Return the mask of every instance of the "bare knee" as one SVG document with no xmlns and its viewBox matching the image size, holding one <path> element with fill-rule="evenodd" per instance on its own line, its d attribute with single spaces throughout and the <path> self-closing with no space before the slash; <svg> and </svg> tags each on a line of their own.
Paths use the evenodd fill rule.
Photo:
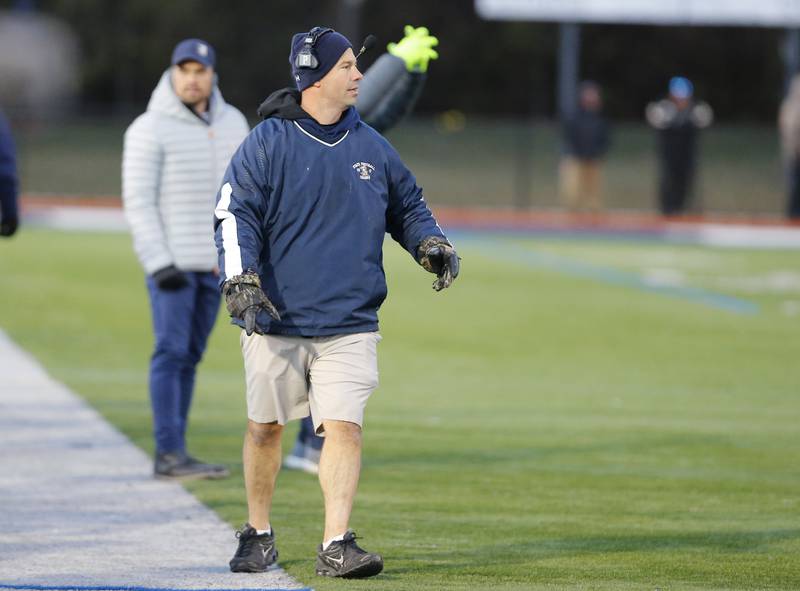
<svg viewBox="0 0 800 591">
<path fill-rule="evenodd" d="M 360 446 L 362 438 L 362 429 L 358 424 L 346 421 L 328 420 L 323 421 L 325 434 L 326 439 L 334 439 L 343 443 L 349 443 Z"/>
<path fill-rule="evenodd" d="M 248 419 L 247 434 L 251 442 L 258 447 L 269 447 L 277 444 L 280 440 L 283 428 L 283 426 L 276 423 L 258 423 Z"/>
</svg>

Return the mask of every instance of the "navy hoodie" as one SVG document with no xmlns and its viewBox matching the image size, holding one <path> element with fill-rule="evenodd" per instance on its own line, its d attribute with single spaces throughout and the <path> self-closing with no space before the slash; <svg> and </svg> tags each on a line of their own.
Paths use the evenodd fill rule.
<svg viewBox="0 0 800 591">
<path fill-rule="evenodd" d="M 265 120 L 252 130 L 232 158 L 222 182 L 215 214 L 215 238 L 219 254 L 221 282 L 246 271 L 258 272 L 264 290 L 283 318 L 277 322 L 261 311 L 257 319 L 261 331 L 269 334 L 320 336 L 378 330 L 377 311 L 388 293 L 382 262 L 382 247 L 386 231 L 416 259 L 418 244 L 427 236 L 444 236 L 424 200 L 421 189 L 392 146 L 379 133 L 361 121 L 356 110 L 350 107 L 334 125 L 321 125 L 300 108 L 296 91 L 286 89 L 274 93 L 259 110 Z"/>
<path fill-rule="evenodd" d="M 4 221 L 17 220 L 18 216 L 17 203 L 18 181 L 17 177 L 15 149 L 13 140 L 9 126 L 2 113 L 0 113 L 0 218 Z"/>
</svg>

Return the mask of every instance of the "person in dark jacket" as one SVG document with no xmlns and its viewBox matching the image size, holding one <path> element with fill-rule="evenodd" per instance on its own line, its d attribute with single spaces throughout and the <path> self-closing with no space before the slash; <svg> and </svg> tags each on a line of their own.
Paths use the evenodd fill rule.
<svg viewBox="0 0 800 591">
<path fill-rule="evenodd" d="M 668 216 L 680 214 L 686 209 L 693 187 L 697 162 L 698 146 L 698 131 L 709 126 L 713 120 L 713 112 L 707 103 L 693 101 L 694 88 L 692 83 L 684 77 L 675 77 L 670 80 L 668 98 L 649 104 L 646 110 L 647 122 L 658 131 L 659 183 L 659 205 L 661 213 Z"/>
<path fill-rule="evenodd" d="M 422 90 L 430 60 L 438 58 L 438 54 L 434 49 L 439 40 L 431 35 L 426 27 L 405 26 L 405 36 L 400 42 L 388 44 L 387 51 L 368 70 L 360 87 L 356 108 L 361 119 L 380 133 L 387 131 L 412 110 Z M 315 433 L 312 418 L 308 416 L 302 420 L 295 443 L 291 451 L 284 459 L 282 468 L 304 471 L 311 474 L 317 474 L 320 456 L 324 439 Z"/>
<path fill-rule="evenodd" d="M 239 545 L 229 567 L 236 572 L 261 572 L 278 559 L 270 521 L 271 500 L 280 463 L 280 438 L 285 423 L 311 414 L 316 432 L 327 437 L 320 460 L 319 477 L 325 504 L 325 530 L 317 554 L 316 571 L 319 576 L 369 577 L 383 570 L 382 556 L 360 549 L 348 524 L 360 473 L 362 423 L 366 401 L 377 386 L 378 310 L 387 293 L 381 254 L 386 231 L 425 269 L 435 274 L 434 288 L 438 291 L 450 286 L 459 273 L 459 258 L 426 205 L 415 179 L 387 140 L 361 120 L 355 107 L 362 78 L 350 41 L 332 29 L 319 27 L 292 37 L 290 61 L 297 88 L 274 92 L 260 111 L 266 119 L 251 132 L 233 156 L 219 192 L 215 224 L 223 296 L 234 323 L 243 329 L 240 336 L 245 366 L 248 421 L 243 454 L 249 520 L 237 534 Z"/>
<path fill-rule="evenodd" d="M 609 126 L 602 114 L 602 99 L 599 86 L 590 80 L 581 83 L 578 110 L 565 121 L 563 132 L 563 144 L 564 148 L 560 168 L 561 195 L 566 207 L 572 211 L 582 210 L 599 211 L 602 207 L 602 180 L 601 175 L 602 161 L 609 147 Z"/>
<path fill-rule="evenodd" d="M 18 181 L 16 163 L 16 155 L 14 143 L 9 124 L 0 111 L 0 236 L 9 237 L 15 233 L 19 225 L 18 204 Z"/>
<path fill-rule="evenodd" d="M 779 114 L 779 124 L 783 161 L 786 173 L 788 194 L 786 209 L 786 214 L 789 219 L 800 220 L 800 74 L 796 74 L 792 78 L 788 93 L 781 103 Z"/>
</svg>

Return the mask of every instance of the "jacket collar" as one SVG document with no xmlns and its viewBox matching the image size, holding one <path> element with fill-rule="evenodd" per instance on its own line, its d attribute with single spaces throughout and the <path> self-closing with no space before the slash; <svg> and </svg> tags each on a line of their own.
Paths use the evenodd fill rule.
<svg viewBox="0 0 800 591">
<path fill-rule="evenodd" d="M 342 139 L 349 131 L 353 129 L 360 120 L 358 113 L 354 107 L 349 107 L 337 122 L 329 125 L 322 125 L 310 116 L 296 120 L 296 123 L 304 130 L 322 141 L 330 144 L 335 143 Z"/>
<path fill-rule="evenodd" d="M 349 107 L 337 122 L 329 125 L 323 125 L 319 123 L 300 107 L 301 93 L 293 88 L 284 88 L 272 93 L 261 105 L 258 110 L 258 114 L 264 119 L 272 117 L 293 121 L 306 133 L 312 136 L 320 141 L 329 145 L 337 143 L 352 129 L 357 125 L 360 120 L 358 113 L 354 107 Z"/>
</svg>

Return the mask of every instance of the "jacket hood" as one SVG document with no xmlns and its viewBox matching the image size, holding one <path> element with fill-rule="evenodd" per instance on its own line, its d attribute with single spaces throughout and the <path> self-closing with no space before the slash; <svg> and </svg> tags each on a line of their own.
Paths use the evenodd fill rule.
<svg viewBox="0 0 800 591">
<path fill-rule="evenodd" d="M 335 142 L 342 138 L 347 132 L 355 127 L 360 120 L 358 113 L 354 107 L 349 107 L 338 121 L 329 125 L 320 124 L 300 106 L 301 92 L 291 87 L 287 87 L 274 92 L 262 103 L 258 110 L 258 114 L 264 119 L 272 117 L 294 121 L 305 131 L 326 142 Z"/>
<path fill-rule="evenodd" d="M 296 88 L 286 87 L 278 90 L 270 94 L 262 103 L 259 107 L 257 113 L 263 120 L 272 117 L 293 120 L 311 117 L 300 107 L 301 93 Z"/>
<path fill-rule="evenodd" d="M 154 111 L 188 121 L 203 123 L 203 120 L 199 117 L 179 99 L 172 86 L 170 72 L 168 68 L 162 75 L 152 94 L 146 111 Z M 209 102 L 210 121 L 214 122 L 226 103 L 225 102 L 215 80 L 212 88 L 212 92 Z"/>
</svg>

